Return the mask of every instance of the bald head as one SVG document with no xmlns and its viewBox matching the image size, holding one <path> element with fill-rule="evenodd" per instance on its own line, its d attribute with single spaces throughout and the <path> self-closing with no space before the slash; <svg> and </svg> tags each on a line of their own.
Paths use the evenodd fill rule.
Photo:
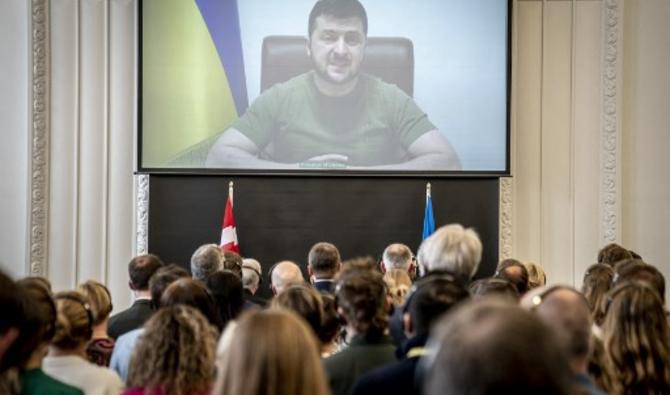
<svg viewBox="0 0 670 395">
<path fill-rule="evenodd" d="M 281 261 L 274 266 L 271 273 L 271 287 L 274 295 L 280 294 L 283 290 L 291 285 L 304 283 L 304 278 L 299 266 L 295 263 L 291 261 Z"/>
<path fill-rule="evenodd" d="M 525 308 L 535 312 L 549 327 L 553 329 L 559 340 L 560 344 L 570 359 L 571 366 L 576 373 L 585 373 L 586 365 L 590 350 L 591 318 L 590 310 L 585 297 L 574 288 L 566 286 L 553 286 L 549 287 L 541 287 L 528 292 L 521 301 L 521 305 Z"/>
</svg>

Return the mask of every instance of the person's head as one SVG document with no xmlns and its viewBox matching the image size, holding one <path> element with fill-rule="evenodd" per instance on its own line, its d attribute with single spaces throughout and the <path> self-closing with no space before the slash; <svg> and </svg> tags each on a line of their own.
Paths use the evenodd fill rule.
<svg viewBox="0 0 670 395">
<path fill-rule="evenodd" d="M 54 297 L 57 313 L 57 318 L 55 328 L 55 333 L 51 345 L 56 348 L 62 351 L 75 353 L 79 351 L 83 352 L 92 335 L 94 323 L 93 313 L 88 298 L 78 291 L 65 291 L 57 293 Z"/>
<path fill-rule="evenodd" d="M 193 279 L 186 277 L 178 279 L 170 284 L 163 293 L 160 300 L 161 307 L 172 306 L 182 304 L 193 307 L 200 311 L 209 321 L 214 326 L 221 332 L 223 325 L 219 311 L 212 297 L 203 283 Z"/>
<path fill-rule="evenodd" d="M 429 347 L 430 357 L 425 358 L 427 370 L 424 385 L 425 394 L 432 395 L 466 393 L 472 395 L 497 394 L 569 394 L 572 375 L 565 356 L 556 343 L 554 333 L 534 315 L 514 305 L 488 300 L 467 303 L 458 307 L 440 320 L 432 332 Z"/>
<path fill-rule="evenodd" d="M 412 285 L 411 279 L 407 271 L 400 269 L 391 269 L 385 272 L 383 276 L 384 281 L 387 287 L 388 293 L 394 306 L 398 307 L 403 305 Z"/>
<path fill-rule="evenodd" d="M 145 254 L 134 257 L 128 264 L 129 282 L 130 289 L 136 291 L 147 291 L 149 288 L 149 281 L 155 272 L 164 265 L 162 261 L 158 256 L 151 254 Z"/>
<path fill-rule="evenodd" d="M 317 279 L 331 279 L 339 272 L 341 265 L 341 260 L 339 251 L 333 244 L 325 242 L 320 242 L 313 245 L 308 254 L 308 275 Z"/>
<path fill-rule="evenodd" d="M 542 286 L 546 285 L 546 273 L 541 265 L 533 262 L 525 262 L 524 265 L 528 273 L 528 286 L 529 290 Z"/>
<path fill-rule="evenodd" d="M 217 333 L 207 320 L 198 310 L 186 305 L 176 305 L 162 308 L 151 317 L 144 326 L 145 331 L 138 341 L 130 361 L 127 384 L 129 388 L 142 387 L 149 393 L 161 393 L 166 395 L 195 394 L 208 393 L 214 379 Z"/>
<path fill-rule="evenodd" d="M 205 281 L 206 277 L 217 271 L 223 269 L 223 254 L 217 244 L 204 244 L 197 249 L 193 254 L 190 262 L 191 274 L 194 279 L 202 281 Z"/>
<path fill-rule="evenodd" d="M 259 287 L 262 281 L 262 271 L 261 264 L 256 260 L 252 258 L 244 258 L 242 266 L 242 279 L 243 287 L 248 290 L 253 294 L 255 294 Z"/>
<path fill-rule="evenodd" d="M 610 289 L 614 275 L 614 271 L 610 265 L 602 263 L 597 263 L 588 267 L 584 275 L 581 291 L 588 302 L 593 320 L 596 324 L 600 326 L 604 318 L 604 300 L 605 296 Z"/>
<path fill-rule="evenodd" d="M 383 252 L 380 264 L 380 268 L 383 273 L 392 269 L 398 269 L 406 271 L 411 276 L 413 276 L 415 271 L 414 256 L 409 247 L 404 244 L 398 243 L 393 243 L 386 247 Z"/>
<path fill-rule="evenodd" d="M 414 290 L 408 299 L 404 319 L 405 332 L 414 336 L 428 336 L 433 325 L 439 318 L 453 307 L 469 298 L 469 293 L 463 284 L 452 276 L 437 273 L 434 275 L 429 275 L 419 280 L 414 286 Z"/>
<path fill-rule="evenodd" d="M 480 263 L 482 254 L 482 245 L 478 235 L 472 228 L 465 228 L 459 224 L 450 224 L 437 229 L 436 232 L 422 242 L 417 255 L 420 270 L 422 275 L 434 270 L 445 270 L 463 278 L 465 281 L 471 279 L 476 273 Z"/>
<path fill-rule="evenodd" d="M 23 298 L 22 291 L 9 276 L 0 271 L 0 306 L 2 306 L 2 314 L 0 314 L 0 373 L 4 372 L 8 367 L 12 366 L 13 362 L 6 353 L 6 352 L 16 340 L 19 334 L 23 319 L 23 314 L 22 300 Z"/>
<path fill-rule="evenodd" d="M 529 291 L 523 298 L 521 302 L 522 307 L 537 314 L 554 332 L 560 345 L 567 355 L 574 373 L 587 374 L 588 360 L 591 348 L 590 342 L 591 336 L 591 316 L 588 302 L 582 294 L 570 286 L 545 286 Z"/>
<path fill-rule="evenodd" d="M 337 85 L 344 85 L 353 81 L 357 78 L 364 55 L 367 36 L 368 21 L 364 6 L 357 0 L 318 0 L 312 9 L 309 16 L 307 54 L 311 59 L 318 78 L 330 84 Z"/>
<path fill-rule="evenodd" d="M 18 288 L 21 292 L 23 308 L 23 321 L 20 332 L 15 342 L 8 349 L 7 354 L 12 366 L 25 368 L 30 358 L 37 353 L 40 361 L 55 333 L 56 308 L 50 293 L 43 283 L 35 281 L 31 278 L 18 281 Z M 3 315 L 12 312 L 6 312 L 3 305 Z"/>
<path fill-rule="evenodd" d="M 206 281 L 206 285 L 219 311 L 222 321 L 222 327 L 225 327 L 229 321 L 236 319 L 242 310 L 244 304 L 243 289 L 242 283 L 238 276 L 232 272 L 227 270 L 223 270 L 215 273 L 209 276 Z"/>
<path fill-rule="evenodd" d="M 243 275 L 242 269 L 243 267 L 243 261 L 242 257 L 238 254 L 234 252 L 230 251 L 222 251 L 223 259 L 223 269 L 228 270 L 232 272 L 237 275 L 241 280 Z"/>
<path fill-rule="evenodd" d="M 269 309 L 264 311 L 256 311 L 243 316 L 234 331 L 235 340 L 226 353 L 220 356 L 219 364 L 221 368 L 212 395 L 234 394 L 239 395 L 329 395 L 326 378 L 320 358 L 318 341 L 306 323 L 290 311 Z"/>
<path fill-rule="evenodd" d="M 93 321 L 94 327 L 104 323 L 108 318 L 113 308 L 110 291 L 102 284 L 93 280 L 89 280 L 79 285 L 77 290 L 83 294 L 88 298 L 93 315 Z"/>
<path fill-rule="evenodd" d="M 627 281 L 640 281 L 645 282 L 657 291 L 663 302 L 665 305 L 665 280 L 663 274 L 655 267 L 651 265 L 643 263 L 641 260 L 636 260 L 631 264 L 620 267 L 618 265 L 615 269 L 615 274 L 612 282 L 612 286 L 615 287 L 620 284 Z"/>
<path fill-rule="evenodd" d="M 290 310 L 296 313 L 307 322 L 314 332 L 316 337 L 320 332 L 324 314 L 323 305 L 320 293 L 312 287 L 306 284 L 296 284 L 290 286 L 284 290 L 273 299 L 271 303 L 271 308 L 282 308 Z"/>
<path fill-rule="evenodd" d="M 474 300 L 478 300 L 484 298 L 495 298 L 501 300 L 508 301 L 515 304 L 519 302 L 519 294 L 516 286 L 507 280 L 499 278 L 483 278 L 470 283 L 469 290 Z"/>
<path fill-rule="evenodd" d="M 357 270 L 351 269 L 342 272 L 336 284 L 335 293 L 338 312 L 347 323 L 348 328 L 359 334 L 369 337 L 381 336 L 388 326 L 386 310 L 386 288 L 381 273 L 369 270 Z"/>
<path fill-rule="evenodd" d="M 605 352 L 611 376 L 615 378 L 615 384 L 625 389 L 626 393 L 670 393 L 670 330 L 665 310 L 657 291 L 644 282 L 633 281 L 622 284 L 611 290 L 608 296 L 605 320 L 603 326 Z M 617 392 L 617 388 L 611 388 L 611 392 Z"/>
<path fill-rule="evenodd" d="M 515 259 L 505 259 L 499 264 L 495 274 L 495 278 L 500 278 L 509 281 L 517 288 L 519 295 L 525 294 L 529 288 L 529 276 L 526 267 L 519 261 Z"/>
<path fill-rule="evenodd" d="M 17 284 L 30 288 L 35 287 L 41 287 L 46 290 L 49 295 L 53 294 L 51 282 L 47 278 L 40 276 L 29 276 L 21 279 L 17 281 Z"/>
<path fill-rule="evenodd" d="M 626 249 L 620 245 L 615 243 L 610 243 L 602 248 L 597 255 L 597 263 L 603 263 L 608 264 L 612 266 L 617 262 L 625 259 L 629 259 L 633 258 L 633 257 L 629 250 Z"/>
<path fill-rule="evenodd" d="M 291 261 L 280 261 L 271 268 L 269 272 L 270 284 L 273 295 L 277 295 L 290 285 L 304 283 L 304 278 L 302 272 L 297 264 Z"/>
<path fill-rule="evenodd" d="M 151 296 L 151 303 L 154 310 L 157 310 L 160 306 L 161 297 L 166 288 L 173 282 L 181 278 L 188 277 L 189 275 L 187 271 L 181 267 L 175 264 L 170 264 L 163 267 L 156 271 L 155 275 L 151 277 L 149 284 Z"/>
</svg>

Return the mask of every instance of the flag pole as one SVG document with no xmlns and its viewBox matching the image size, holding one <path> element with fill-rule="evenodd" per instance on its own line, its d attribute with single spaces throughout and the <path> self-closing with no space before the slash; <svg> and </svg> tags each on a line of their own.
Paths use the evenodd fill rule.
<svg viewBox="0 0 670 395">
<path fill-rule="evenodd" d="M 232 206 L 233 204 L 233 181 L 230 181 L 229 184 L 229 188 L 228 195 L 230 199 L 231 203 Z"/>
<path fill-rule="evenodd" d="M 426 196 L 427 198 L 431 197 L 431 184 L 428 182 L 426 185 Z"/>
</svg>

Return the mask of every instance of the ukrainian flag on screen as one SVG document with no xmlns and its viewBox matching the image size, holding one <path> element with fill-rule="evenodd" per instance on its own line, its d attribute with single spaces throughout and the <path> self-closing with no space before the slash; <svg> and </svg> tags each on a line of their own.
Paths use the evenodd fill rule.
<svg viewBox="0 0 670 395">
<path fill-rule="evenodd" d="M 246 110 L 248 103 L 241 44 L 239 20 L 236 0 L 142 0 L 142 53 L 141 64 L 142 136 L 142 167 L 165 167 L 168 162 L 190 147 L 223 131 Z"/>
</svg>

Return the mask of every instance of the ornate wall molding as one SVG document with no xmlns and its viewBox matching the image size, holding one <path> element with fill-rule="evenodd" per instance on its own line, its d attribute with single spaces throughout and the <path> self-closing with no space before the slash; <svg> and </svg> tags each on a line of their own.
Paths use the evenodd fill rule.
<svg viewBox="0 0 670 395">
<path fill-rule="evenodd" d="M 31 34 L 32 38 L 32 127 L 30 165 L 30 217 L 29 258 L 30 266 L 28 271 L 29 275 L 47 275 L 49 199 L 49 105 L 50 83 L 49 12 L 49 0 L 32 0 Z"/>
<path fill-rule="evenodd" d="M 509 177 L 501 177 L 499 180 L 499 260 L 507 259 L 512 257 L 512 250 L 513 242 L 512 238 L 513 206 L 513 196 L 512 192 L 513 186 L 513 178 Z"/>
<path fill-rule="evenodd" d="M 144 254 L 148 253 L 149 202 L 149 184 L 150 176 L 145 174 L 136 176 L 136 255 Z"/>
<path fill-rule="evenodd" d="M 619 69 L 618 65 L 619 57 L 618 49 L 619 41 L 619 23 L 620 13 L 618 0 L 605 0 L 602 7 L 603 17 L 603 40 L 602 89 L 601 136 L 601 182 L 600 195 L 601 244 L 617 241 L 619 233 L 618 227 L 620 211 L 618 202 L 620 178 L 619 171 L 619 144 L 618 97 L 618 79 Z"/>
</svg>

